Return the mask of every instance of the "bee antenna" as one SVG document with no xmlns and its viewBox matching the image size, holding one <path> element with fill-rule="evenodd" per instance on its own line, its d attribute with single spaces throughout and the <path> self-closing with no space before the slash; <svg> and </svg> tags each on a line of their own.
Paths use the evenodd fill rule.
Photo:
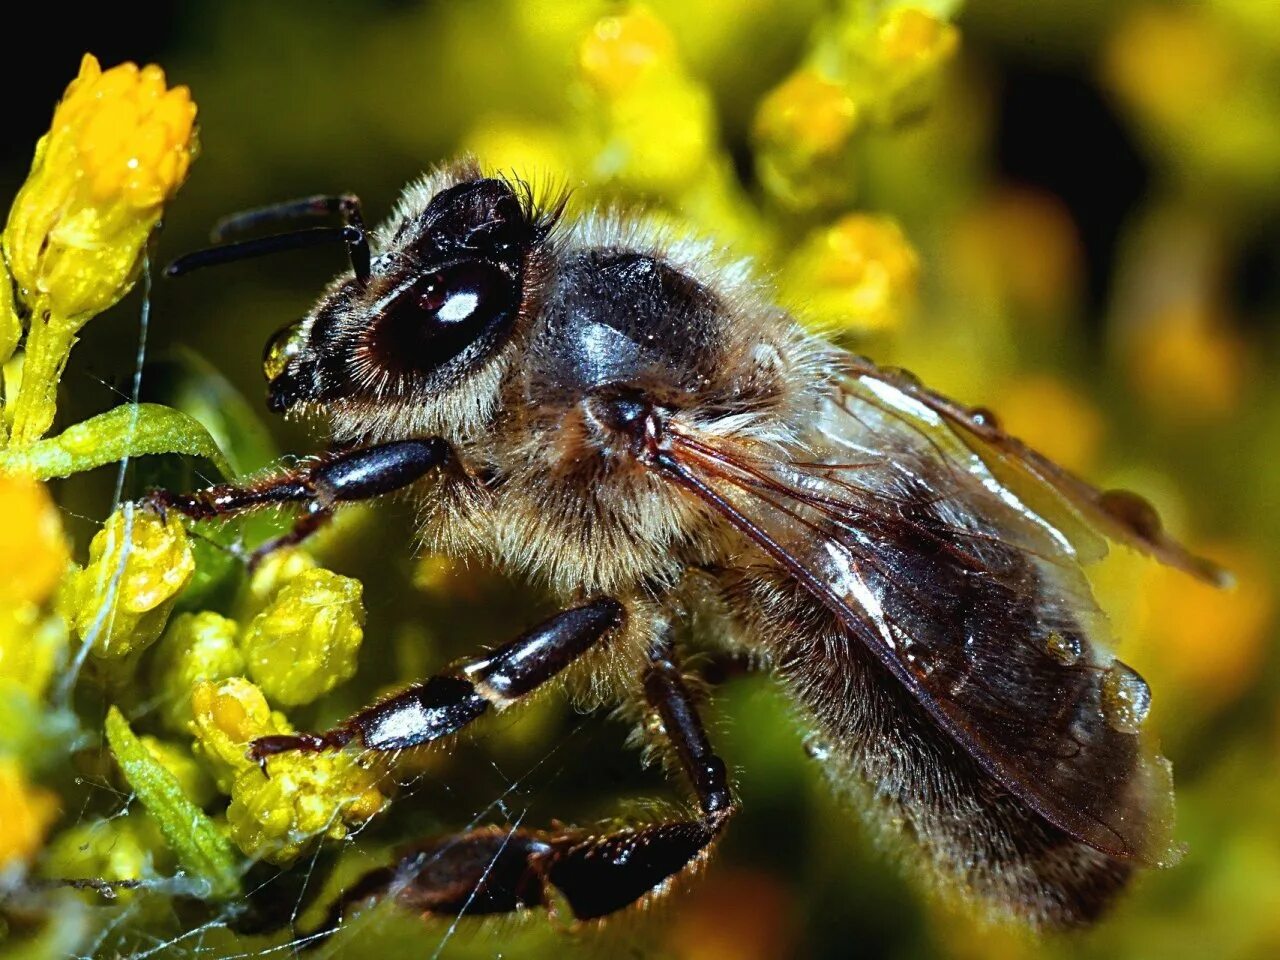
<svg viewBox="0 0 1280 960">
<path fill-rule="evenodd" d="M 344 222 L 342 226 L 308 228 L 213 247 L 179 257 L 166 267 L 164 273 L 168 277 L 179 276 L 201 268 L 252 258 L 280 251 L 319 246 L 337 239 L 345 242 L 356 279 L 363 284 L 371 274 L 371 255 L 359 199 L 352 194 L 334 196 L 318 195 L 246 210 L 223 218 L 216 223 L 211 237 L 217 244 L 227 237 L 266 223 L 292 222 L 339 214 Z"/>
</svg>

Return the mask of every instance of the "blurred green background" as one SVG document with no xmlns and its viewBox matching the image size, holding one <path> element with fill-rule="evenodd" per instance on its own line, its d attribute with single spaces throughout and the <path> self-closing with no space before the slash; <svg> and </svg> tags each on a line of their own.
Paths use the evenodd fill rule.
<svg viewBox="0 0 1280 960">
<path fill-rule="evenodd" d="M 934 387 L 997 410 L 1009 428 L 1103 486 L 1130 486 L 1155 501 L 1173 531 L 1238 572 L 1240 587 L 1224 595 L 1118 551 L 1098 572 L 1097 586 L 1115 620 L 1122 655 L 1152 682 L 1155 722 L 1176 772 L 1182 864 L 1147 876 L 1099 929 L 1065 940 L 1032 941 L 929 904 L 868 846 L 856 818 L 831 798 L 780 698 L 765 679 L 724 682 L 708 712 L 718 746 L 736 774 L 744 807 L 710 870 L 687 894 L 600 931 L 552 932 L 541 918 L 458 929 L 379 911 L 354 922 L 321 954 L 406 956 L 955 957 L 1265 958 L 1280 955 L 1280 708 L 1274 620 L 1280 531 L 1280 7 L 1268 0 L 876 3 L 790 0 L 622 5 L 583 2 L 399 3 L 156 4 L 75 15 L 50 10 L 8 33 L 26 56 L 10 63 L 0 197 L 12 196 L 80 54 L 157 63 L 198 102 L 203 153 L 166 217 L 161 260 L 205 244 L 207 227 L 223 213 L 305 193 L 356 191 L 378 221 L 409 179 L 464 149 L 533 177 L 555 173 L 583 202 L 619 198 L 663 209 L 757 257 L 789 305 L 851 347 L 911 368 Z M 556 698 L 503 718 L 448 757 L 436 757 L 340 857 L 339 878 L 376 865 L 390 845 L 478 820 L 586 820 L 681 796 L 624 745 L 628 730 L 603 710 L 581 717 Z M 177 403 L 192 383 L 214 383 L 199 356 L 251 402 L 252 416 L 224 405 L 221 430 L 247 468 L 316 444 L 304 427 L 270 420 L 262 409 L 261 346 L 275 328 L 300 315 L 343 259 L 327 249 L 227 267 L 154 287 L 145 395 Z M 435 572 L 412 557 L 403 506 L 362 512 L 324 544 L 325 565 L 364 580 L 369 618 L 358 678 L 294 720 L 304 726 L 341 716 L 387 684 L 419 676 L 479 643 L 503 640 L 544 607 L 512 584 Z M 235 936 L 201 907 L 150 893 L 124 905 L 91 900 L 98 955 L 253 956 L 286 939 Z M 87 327 L 63 382 L 65 423 L 117 404 L 133 373 L 138 294 Z M 64 523 L 83 547 L 111 506 L 106 473 L 61 484 Z M 58 831 L 119 810 L 102 779 L 66 782 Z M 321 883 L 324 857 L 263 881 L 292 904 L 298 877 Z M 915 7 L 921 15 L 886 40 L 886 16 Z"/>
</svg>

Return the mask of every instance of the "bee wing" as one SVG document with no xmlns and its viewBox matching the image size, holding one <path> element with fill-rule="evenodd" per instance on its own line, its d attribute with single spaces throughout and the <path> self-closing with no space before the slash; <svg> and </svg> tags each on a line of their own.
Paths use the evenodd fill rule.
<svg viewBox="0 0 1280 960">
<path fill-rule="evenodd" d="M 999 428 L 993 418 L 984 411 L 972 409 L 924 387 L 904 372 L 880 368 L 864 357 L 848 356 L 846 366 L 850 389 L 865 396 L 881 383 L 912 399 L 944 421 L 958 438 L 985 462 L 988 468 L 1069 538 L 1084 560 L 1105 554 L 1105 543 L 1098 542 L 1098 533 L 1148 554 L 1160 561 L 1219 587 L 1231 586 L 1234 577 L 1227 570 L 1202 557 L 1194 555 L 1165 532 L 1154 509 L 1137 495 L 1121 490 L 1099 490 Z"/>
<path fill-rule="evenodd" d="M 921 705 L 937 725 L 1003 787 L 1068 835 L 1110 856 L 1154 863 L 1168 856 L 1172 821 L 1170 768 L 1139 731 L 1148 696 L 1142 678 L 1111 658 L 1104 621 L 1091 595 L 1076 546 L 998 477 L 941 413 L 885 379 L 854 379 L 819 400 L 811 431 L 789 456 L 677 425 L 657 464 L 665 475 L 721 515 L 815 596 Z"/>
</svg>

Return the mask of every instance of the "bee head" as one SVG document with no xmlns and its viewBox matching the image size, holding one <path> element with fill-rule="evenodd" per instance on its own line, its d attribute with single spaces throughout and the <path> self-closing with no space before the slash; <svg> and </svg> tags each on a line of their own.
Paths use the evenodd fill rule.
<svg viewBox="0 0 1280 960">
<path fill-rule="evenodd" d="M 280 330 L 267 345 L 264 361 L 269 406 L 280 413 L 298 407 L 319 409 L 360 421 L 376 421 L 396 410 L 403 424 L 405 413 L 439 408 L 443 399 L 466 393 L 507 344 L 527 300 L 531 262 L 551 225 L 509 181 L 475 175 L 433 191 L 431 181 L 412 189 L 397 214 L 382 231 L 366 278 L 350 274 L 335 281 L 307 317 Z M 480 399 L 473 397 L 462 401 L 473 409 Z"/>
</svg>

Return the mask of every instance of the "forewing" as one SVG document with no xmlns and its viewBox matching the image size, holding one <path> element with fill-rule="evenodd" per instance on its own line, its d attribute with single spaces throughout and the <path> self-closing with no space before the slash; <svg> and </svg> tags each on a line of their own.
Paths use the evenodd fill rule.
<svg viewBox="0 0 1280 960">
<path fill-rule="evenodd" d="M 802 453 L 786 455 L 675 427 L 669 451 L 658 462 L 668 477 L 713 507 L 838 616 L 952 739 L 1000 783 L 1057 828 L 1109 855 L 1155 863 L 1168 854 L 1172 796 L 1168 765 L 1149 748 L 1139 728 L 1146 685 L 1108 652 L 1104 625 L 1080 567 L 1076 544 L 1004 484 L 941 414 L 884 380 L 851 380 L 819 401 Z"/>
<path fill-rule="evenodd" d="M 1068 537 L 1084 559 L 1093 559 L 1106 548 L 1096 540 L 1097 533 L 1125 544 L 1214 585 L 1231 586 L 1233 578 L 1227 569 L 1192 553 L 1164 531 L 1157 512 L 1139 496 L 1123 490 L 1099 490 L 1002 430 L 988 410 L 970 408 L 924 387 L 903 371 L 881 368 L 863 357 L 847 356 L 848 389 L 864 395 L 875 392 L 877 383 L 910 398 L 948 425 L 955 437 L 981 458 L 989 470 Z"/>
</svg>

